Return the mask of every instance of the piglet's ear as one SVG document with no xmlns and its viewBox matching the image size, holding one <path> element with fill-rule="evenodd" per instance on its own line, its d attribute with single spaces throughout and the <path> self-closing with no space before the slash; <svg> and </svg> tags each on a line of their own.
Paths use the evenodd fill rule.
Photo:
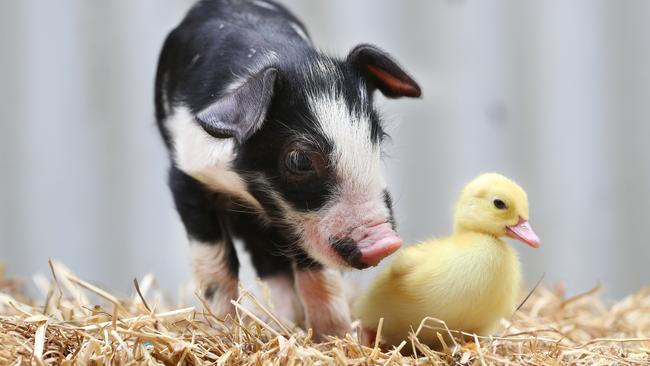
<svg viewBox="0 0 650 366">
<path fill-rule="evenodd" d="M 196 119 L 206 132 L 217 138 L 229 138 L 233 137 L 239 142 L 244 141 L 260 128 L 265 118 L 267 110 L 272 98 L 277 72 L 276 68 L 267 68 L 252 76 L 234 90 L 223 96 L 196 114 Z"/>
<path fill-rule="evenodd" d="M 421 97 L 421 90 L 417 82 L 410 77 L 388 54 L 374 46 L 366 44 L 362 44 L 355 47 L 348 55 L 347 60 L 359 70 L 367 78 L 371 85 L 379 89 L 385 96 L 390 98 L 409 97 Z"/>
</svg>

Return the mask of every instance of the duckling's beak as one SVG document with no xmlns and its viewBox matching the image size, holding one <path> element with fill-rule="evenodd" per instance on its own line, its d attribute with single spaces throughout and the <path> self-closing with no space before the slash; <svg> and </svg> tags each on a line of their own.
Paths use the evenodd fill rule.
<svg viewBox="0 0 650 366">
<path fill-rule="evenodd" d="M 528 221 L 520 217 L 518 223 L 510 226 L 506 226 L 506 232 L 508 236 L 514 239 L 519 240 L 525 243 L 534 248 L 539 248 L 540 244 L 540 240 L 536 233 L 533 230 Z"/>
</svg>

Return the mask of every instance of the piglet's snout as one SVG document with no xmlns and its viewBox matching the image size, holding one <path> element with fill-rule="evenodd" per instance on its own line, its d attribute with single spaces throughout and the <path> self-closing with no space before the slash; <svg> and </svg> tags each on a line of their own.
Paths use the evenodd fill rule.
<svg viewBox="0 0 650 366">
<path fill-rule="evenodd" d="M 352 241 L 356 243 L 357 248 L 360 254 L 358 261 L 367 266 L 375 266 L 384 258 L 390 255 L 399 249 L 402 244 L 402 240 L 393 229 L 392 225 L 388 221 L 370 226 L 364 225 L 357 228 L 351 232 L 349 236 Z"/>
</svg>

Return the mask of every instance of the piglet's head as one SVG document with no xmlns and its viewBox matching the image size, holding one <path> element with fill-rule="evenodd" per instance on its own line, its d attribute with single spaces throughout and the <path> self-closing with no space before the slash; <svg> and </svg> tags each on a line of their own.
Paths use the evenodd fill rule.
<svg viewBox="0 0 650 366">
<path fill-rule="evenodd" d="M 374 266 L 401 246 L 402 241 L 395 230 L 390 197 L 381 170 L 381 145 L 385 135 L 380 118 L 373 105 L 373 92 L 379 89 L 387 98 L 420 97 L 420 87 L 390 56 L 373 46 L 361 45 L 351 51 L 345 60 L 334 59 L 315 53 L 302 55 L 301 62 L 283 62 L 282 58 L 252 75 L 238 85 L 233 92 L 197 113 L 197 120 L 205 130 L 214 137 L 236 139 L 236 157 L 232 162 L 232 169 L 245 182 L 248 192 L 263 209 L 269 221 L 283 229 L 290 242 L 286 243 L 288 253 L 302 253 L 320 263 L 341 268 Z"/>
</svg>

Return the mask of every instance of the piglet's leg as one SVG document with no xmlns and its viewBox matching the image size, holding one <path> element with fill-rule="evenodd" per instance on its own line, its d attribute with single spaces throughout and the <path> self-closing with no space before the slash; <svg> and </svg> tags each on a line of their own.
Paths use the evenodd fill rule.
<svg viewBox="0 0 650 366">
<path fill-rule="evenodd" d="M 294 286 L 294 279 L 289 273 L 281 273 L 263 279 L 269 288 L 269 299 L 273 307 L 275 314 L 279 316 L 281 319 L 300 324 L 304 319 L 302 304 L 297 295 Z"/>
<path fill-rule="evenodd" d="M 318 268 L 320 269 L 297 269 L 295 273 L 295 287 L 304 307 L 307 326 L 313 329 L 314 340 L 323 341 L 325 335 L 330 335 L 342 337 L 351 331 L 350 324 L 350 310 L 344 293 L 344 289 L 340 272 L 330 269 Z"/>
<path fill-rule="evenodd" d="M 194 278 L 200 295 L 204 297 L 208 302 L 213 313 L 218 317 L 223 319 L 229 314 L 234 315 L 234 306 L 230 303 L 231 299 L 236 299 L 238 294 L 238 281 L 237 274 L 233 268 L 232 260 L 230 250 L 234 250 L 231 246 L 223 242 L 211 243 L 204 243 L 192 241 L 190 245 L 192 260 L 192 269 L 194 273 Z"/>
<path fill-rule="evenodd" d="M 230 217 L 234 236 L 242 239 L 245 247 L 250 255 L 251 261 L 258 275 L 268 287 L 269 300 L 274 314 L 283 320 L 292 323 L 301 323 L 303 319 L 302 305 L 295 291 L 293 271 L 293 263 L 290 257 L 283 253 L 283 248 L 279 247 L 277 243 L 284 243 L 293 241 L 283 236 L 276 227 L 262 224 L 258 215 L 240 212 Z"/>
<path fill-rule="evenodd" d="M 227 223 L 228 216 L 225 210 L 227 199 L 219 193 L 211 191 L 192 177 L 173 167 L 170 171 L 170 185 L 176 206 L 184 225 L 189 238 L 193 273 L 199 292 L 210 304 L 213 312 L 218 316 L 223 318 L 228 314 L 234 314 L 234 307 L 230 304 L 231 299 L 236 299 L 238 291 L 238 274 L 239 264 Z"/>
</svg>

